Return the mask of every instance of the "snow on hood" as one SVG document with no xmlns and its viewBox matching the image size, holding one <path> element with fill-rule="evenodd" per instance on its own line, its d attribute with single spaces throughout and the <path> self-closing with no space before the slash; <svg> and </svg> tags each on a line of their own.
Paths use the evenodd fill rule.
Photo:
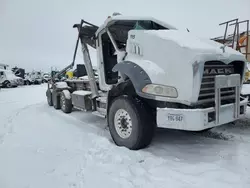
<svg viewBox="0 0 250 188">
<path fill-rule="evenodd" d="M 6 78 L 9 80 L 18 80 L 22 79 L 22 78 L 15 76 L 15 74 L 11 71 L 5 71 Z"/>
<path fill-rule="evenodd" d="M 150 30 L 148 31 L 144 31 L 149 34 L 155 35 L 165 40 L 168 40 L 174 42 L 178 45 L 184 48 L 187 48 L 193 50 L 200 51 L 206 53 L 216 53 L 218 54 L 223 53 L 223 49 L 222 51 L 221 47 L 225 46 L 217 42 L 213 41 L 209 39 L 198 38 L 198 37 L 193 35 L 192 33 L 178 30 Z M 242 54 L 231 48 L 227 47 L 225 47 L 225 52 L 231 54 L 242 55 Z"/>
</svg>

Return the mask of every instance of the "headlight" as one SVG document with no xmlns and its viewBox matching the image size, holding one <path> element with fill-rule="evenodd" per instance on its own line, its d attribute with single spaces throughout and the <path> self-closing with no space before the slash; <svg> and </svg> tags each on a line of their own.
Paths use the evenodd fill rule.
<svg viewBox="0 0 250 188">
<path fill-rule="evenodd" d="M 176 98 L 178 97 L 178 93 L 176 89 L 176 88 L 169 86 L 160 85 L 152 84 L 148 84 L 150 85 L 146 85 L 142 90 L 142 92 L 149 94 L 155 95 L 158 96 L 162 96 L 167 97 Z"/>
</svg>

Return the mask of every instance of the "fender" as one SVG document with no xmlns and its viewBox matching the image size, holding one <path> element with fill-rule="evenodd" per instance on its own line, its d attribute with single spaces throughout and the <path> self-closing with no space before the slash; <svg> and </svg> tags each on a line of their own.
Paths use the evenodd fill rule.
<svg viewBox="0 0 250 188">
<path fill-rule="evenodd" d="M 143 88 L 147 85 L 152 83 L 151 79 L 150 78 L 146 72 L 138 65 L 130 61 L 124 61 L 122 62 L 117 64 L 113 67 L 112 71 L 115 72 L 119 71 L 120 72 L 123 74 L 127 75 L 130 79 L 137 93 L 141 93 Z"/>
</svg>

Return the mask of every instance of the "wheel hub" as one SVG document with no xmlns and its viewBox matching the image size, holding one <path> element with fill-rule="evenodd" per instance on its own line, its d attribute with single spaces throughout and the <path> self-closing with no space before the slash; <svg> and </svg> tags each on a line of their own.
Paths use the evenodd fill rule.
<svg viewBox="0 0 250 188">
<path fill-rule="evenodd" d="M 129 137 L 131 135 L 132 131 L 132 123 L 131 118 L 127 111 L 123 109 L 119 109 L 116 113 L 115 115 L 114 122 L 116 131 L 120 137 L 125 139 Z"/>
</svg>

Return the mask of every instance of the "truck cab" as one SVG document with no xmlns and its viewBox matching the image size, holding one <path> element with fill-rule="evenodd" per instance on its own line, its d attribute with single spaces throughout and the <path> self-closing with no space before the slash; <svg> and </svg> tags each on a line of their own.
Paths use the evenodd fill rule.
<svg viewBox="0 0 250 188">
<path fill-rule="evenodd" d="M 115 16 L 107 19 L 104 25 L 99 28 L 96 33 L 99 71 L 99 83 L 102 90 L 110 91 L 113 85 L 128 79 L 132 82 L 137 95 L 150 103 L 150 105 L 158 109 L 158 113 L 157 117 L 158 125 L 168 128 L 174 128 L 188 130 L 200 130 L 212 127 L 221 124 L 227 123 L 244 115 L 247 103 L 247 99 L 242 99 L 239 94 L 244 80 L 244 76 L 246 65 L 246 59 L 240 52 L 208 39 L 201 39 L 188 32 L 179 31 L 175 27 L 152 18 L 135 18 L 120 16 Z M 236 102 L 238 107 L 234 109 L 232 118 L 225 118 L 230 109 Z M 202 117 L 194 122 L 191 114 L 196 114 L 195 117 Z M 179 74 L 186 75 L 185 79 L 179 78 Z M 164 113 L 165 119 L 160 116 Z"/>
<path fill-rule="evenodd" d="M 137 55 L 142 58 L 142 51 L 140 52 L 140 47 L 139 44 L 132 43 L 130 33 L 131 29 L 139 32 L 143 32 L 147 30 L 164 30 L 175 29 L 175 27 L 168 24 L 162 22 L 153 18 L 149 18 L 141 17 L 143 18 L 133 17 L 128 17 L 114 16 L 116 17 L 111 17 L 106 20 L 105 24 L 100 27 L 96 32 L 97 42 L 96 46 L 98 57 L 98 61 L 100 88 L 107 91 L 111 88 L 112 85 L 118 82 L 120 78 L 117 72 L 112 72 L 115 65 L 125 60 L 129 60 L 128 55 L 133 55 L 136 57 Z"/>
</svg>

